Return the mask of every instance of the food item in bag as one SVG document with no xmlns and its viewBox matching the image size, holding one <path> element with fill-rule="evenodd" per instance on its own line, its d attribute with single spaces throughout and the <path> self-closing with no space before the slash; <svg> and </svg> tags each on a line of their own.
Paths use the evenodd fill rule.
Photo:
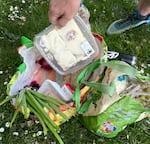
<svg viewBox="0 0 150 144">
<path fill-rule="evenodd" d="M 33 74 L 32 78 L 31 79 L 31 83 L 34 82 L 36 82 L 39 86 L 47 79 L 55 81 L 55 75 L 56 75 L 54 70 L 52 69 L 48 70 L 44 70 L 46 69 L 40 67 L 40 68 L 37 69 Z"/>
<path fill-rule="evenodd" d="M 93 61 L 98 54 L 99 53 L 99 49 L 95 40 L 92 34 L 87 28 L 85 24 L 81 18 L 77 16 L 76 16 L 68 22 L 64 27 L 60 28 L 54 25 L 51 25 L 44 30 L 40 33 L 36 35 L 35 40 L 35 46 L 39 51 L 43 57 L 55 71 L 61 75 L 65 75 L 69 74 L 74 73 L 83 68 Z"/>
<path fill-rule="evenodd" d="M 66 84 L 61 87 L 60 85 L 53 81 L 49 80 L 45 80 L 41 86 L 38 90 L 39 93 L 42 93 L 48 96 L 54 97 L 62 100 L 66 102 L 72 101 L 71 100 L 73 95 L 71 90 L 69 86 L 67 85 L 69 84 Z"/>
<path fill-rule="evenodd" d="M 109 96 L 108 94 L 102 93 L 101 97 L 96 101 L 96 106 L 95 108 L 95 103 L 92 103 L 89 108 L 87 112 L 83 115 L 86 116 L 94 116 L 103 112 L 111 105 L 120 99 L 121 99 L 121 96 L 119 94 L 126 88 L 128 83 L 126 75 L 123 73 L 118 71 L 111 68 L 107 68 L 105 74 L 103 81 L 104 84 L 111 85 L 111 82 L 114 86 L 114 91 L 115 89 L 113 96 Z M 97 93 L 96 91 L 95 93 Z"/>
<path fill-rule="evenodd" d="M 86 59 L 91 55 L 94 53 L 94 49 L 91 47 L 89 43 L 83 35 L 77 25 L 74 21 L 75 20 L 70 20 L 66 26 L 60 29 L 59 29 L 56 27 L 46 35 L 44 35 L 41 37 L 41 41 L 42 45 L 44 45 L 50 53 L 55 59 L 58 65 L 65 71 L 69 69 L 71 67 L 75 65 L 79 62 Z"/>
</svg>

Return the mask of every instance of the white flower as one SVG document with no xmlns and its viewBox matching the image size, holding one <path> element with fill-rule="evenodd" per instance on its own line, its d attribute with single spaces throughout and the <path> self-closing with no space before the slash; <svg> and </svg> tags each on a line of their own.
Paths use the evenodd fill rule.
<svg viewBox="0 0 150 144">
<path fill-rule="evenodd" d="M 6 126 L 7 128 L 10 126 L 10 122 L 6 122 L 5 124 L 5 128 Z"/>
<path fill-rule="evenodd" d="M 148 67 L 143 63 L 142 62 L 141 67 L 142 67 L 146 69 Z"/>
<path fill-rule="evenodd" d="M 13 11 L 13 6 L 10 6 L 10 11 Z"/>
<path fill-rule="evenodd" d="M 17 132 L 13 132 L 13 135 L 18 136 L 20 134 Z"/>
<path fill-rule="evenodd" d="M 96 13 L 97 9 L 94 9 L 94 13 Z"/>
<path fill-rule="evenodd" d="M 127 139 L 129 139 L 129 135 L 127 135 Z"/>
<path fill-rule="evenodd" d="M 8 16 L 8 20 L 10 20 L 14 21 L 15 19 L 13 15 L 9 14 Z"/>
<path fill-rule="evenodd" d="M 14 8 L 15 11 L 18 11 L 18 7 L 16 5 Z"/>
<path fill-rule="evenodd" d="M 37 120 L 35 120 L 35 123 L 37 124 L 41 123 Z"/>
<path fill-rule="evenodd" d="M 0 142 L 2 139 L 2 137 L 0 137 Z"/>
<path fill-rule="evenodd" d="M 142 41 L 146 43 L 148 41 L 146 39 L 142 39 L 144 40 Z"/>
<path fill-rule="evenodd" d="M 5 130 L 2 126 L 0 129 L 0 133 L 3 133 Z"/>
<path fill-rule="evenodd" d="M 22 3 L 25 3 L 25 0 L 22 0 Z"/>
<path fill-rule="evenodd" d="M 45 136 L 44 138 L 46 141 L 47 137 L 47 136 Z"/>
<path fill-rule="evenodd" d="M 28 130 L 25 130 L 24 134 L 27 135 L 28 134 Z"/>
<path fill-rule="evenodd" d="M 3 74 L 3 71 L 0 71 L 0 74 Z"/>
<path fill-rule="evenodd" d="M 14 11 L 11 13 L 15 15 L 16 13 L 16 11 Z"/>
<path fill-rule="evenodd" d="M 36 137 L 36 134 L 35 133 L 31 136 Z"/>
<path fill-rule="evenodd" d="M 142 68 L 141 67 L 140 73 L 143 74 L 144 73 L 144 69 Z"/>
<path fill-rule="evenodd" d="M 9 83 L 5 81 L 4 84 L 5 85 L 7 85 Z"/>
<path fill-rule="evenodd" d="M 36 140 L 34 144 L 39 144 L 38 140 L 37 142 Z"/>
<path fill-rule="evenodd" d="M 20 18 L 24 23 L 26 21 L 26 17 L 22 16 Z"/>
<path fill-rule="evenodd" d="M 36 135 L 38 136 L 42 135 L 42 131 L 38 131 Z"/>
</svg>

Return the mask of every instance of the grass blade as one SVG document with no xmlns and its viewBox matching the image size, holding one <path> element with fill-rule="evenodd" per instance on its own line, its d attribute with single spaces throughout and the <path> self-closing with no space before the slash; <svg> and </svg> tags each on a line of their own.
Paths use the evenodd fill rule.
<svg viewBox="0 0 150 144">
<path fill-rule="evenodd" d="M 6 103 L 16 97 L 16 95 L 12 96 L 9 96 L 5 98 L 1 103 L 0 101 L 0 106 Z"/>
</svg>

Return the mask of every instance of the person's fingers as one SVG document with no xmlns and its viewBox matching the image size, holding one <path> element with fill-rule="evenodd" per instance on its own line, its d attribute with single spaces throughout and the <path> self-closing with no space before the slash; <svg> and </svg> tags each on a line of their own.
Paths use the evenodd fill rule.
<svg viewBox="0 0 150 144">
<path fill-rule="evenodd" d="M 57 15 L 53 15 L 49 14 L 49 21 L 53 24 L 57 24 L 58 18 L 61 16 Z"/>
<path fill-rule="evenodd" d="M 48 11 L 49 20 L 51 23 L 56 24 L 58 20 L 63 14 L 63 10 L 62 9 L 58 9 L 58 6 L 57 8 L 54 4 L 54 6 L 51 6 L 49 12 Z"/>
<path fill-rule="evenodd" d="M 62 17 L 58 19 L 57 25 L 61 27 L 65 26 L 70 19 L 66 18 L 63 16 Z"/>
<path fill-rule="evenodd" d="M 74 15 L 70 14 L 68 16 L 65 12 L 64 15 L 63 15 L 58 19 L 57 24 L 58 26 L 62 27 L 66 25 L 68 21 L 72 19 Z"/>
</svg>

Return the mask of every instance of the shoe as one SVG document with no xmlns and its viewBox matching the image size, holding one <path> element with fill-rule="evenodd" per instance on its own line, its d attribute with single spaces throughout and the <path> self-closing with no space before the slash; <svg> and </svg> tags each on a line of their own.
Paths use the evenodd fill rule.
<svg viewBox="0 0 150 144">
<path fill-rule="evenodd" d="M 143 24 L 150 24 L 150 14 L 146 16 L 141 16 L 137 10 L 136 10 L 132 13 L 134 14 L 129 15 L 126 19 L 121 19 L 113 22 L 108 28 L 106 32 L 108 35 L 117 34 L 121 33 L 125 31 L 139 26 Z"/>
</svg>

